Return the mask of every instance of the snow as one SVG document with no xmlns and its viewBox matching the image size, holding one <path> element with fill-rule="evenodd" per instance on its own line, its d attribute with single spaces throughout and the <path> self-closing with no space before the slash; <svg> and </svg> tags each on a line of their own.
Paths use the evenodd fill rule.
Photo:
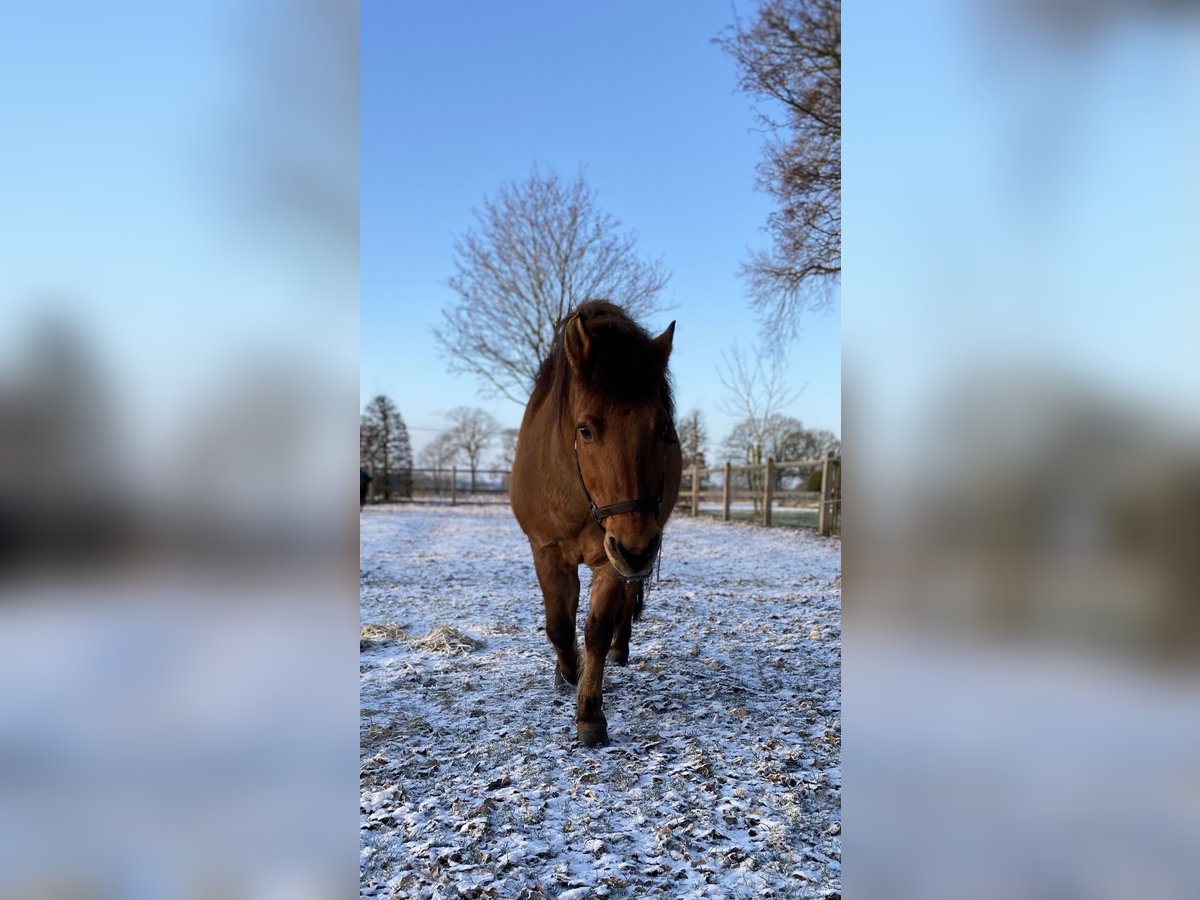
<svg viewBox="0 0 1200 900">
<path fill-rule="evenodd" d="M 606 669 L 604 702 L 612 745 L 589 750 L 575 743 L 574 697 L 554 690 L 552 650 L 544 634 L 541 602 L 527 542 L 506 507 L 380 506 L 364 509 L 361 522 L 361 893 L 381 897 L 824 897 L 840 894 L 840 542 L 804 531 L 676 517 L 667 526 L 659 581 L 647 593 L 645 614 L 634 630 L 629 667 Z M 581 641 L 590 573 L 584 567 L 579 629 Z"/>
</svg>

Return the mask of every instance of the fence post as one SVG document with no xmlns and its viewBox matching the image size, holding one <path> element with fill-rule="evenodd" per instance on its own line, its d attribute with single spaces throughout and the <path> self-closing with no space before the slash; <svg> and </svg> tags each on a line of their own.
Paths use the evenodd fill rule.
<svg viewBox="0 0 1200 900">
<path fill-rule="evenodd" d="M 768 457 L 765 467 L 764 502 L 763 519 L 764 526 L 770 527 L 772 523 L 772 509 L 774 488 L 773 486 L 775 470 L 774 458 Z"/>
<path fill-rule="evenodd" d="M 755 479 L 762 477 L 759 468 L 763 463 L 761 452 L 761 444 L 756 444 L 752 449 L 750 464 L 747 474 L 747 481 L 751 496 L 755 514 L 760 513 L 761 495 L 761 485 L 757 486 L 760 490 L 756 490 Z"/>
<path fill-rule="evenodd" d="M 451 491 L 451 504 L 452 506 L 456 505 L 457 491 L 457 470 L 456 466 L 452 466 Z"/>
<path fill-rule="evenodd" d="M 832 469 L 833 465 L 833 452 L 828 450 L 823 461 L 822 474 L 822 483 L 818 522 L 818 531 L 821 536 L 829 536 L 831 532 L 832 520 L 831 499 L 833 475 Z"/>
<path fill-rule="evenodd" d="M 723 506 L 722 521 L 728 522 L 730 519 L 731 497 L 731 463 L 727 461 L 724 465 L 723 482 Z"/>
<path fill-rule="evenodd" d="M 692 467 L 691 478 L 692 478 L 691 489 L 691 516 L 694 517 L 698 515 L 699 495 L 699 469 L 698 465 L 694 463 Z"/>
</svg>

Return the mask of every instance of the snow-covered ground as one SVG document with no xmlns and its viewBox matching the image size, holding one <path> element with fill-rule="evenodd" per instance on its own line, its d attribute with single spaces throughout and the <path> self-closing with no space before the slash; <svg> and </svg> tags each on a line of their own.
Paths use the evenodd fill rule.
<svg viewBox="0 0 1200 900">
<path fill-rule="evenodd" d="M 652 586 L 631 644 L 630 666 L 606 669 L 604 702 L 612 746 L 587 750 L 574 741 L 574 697 L 558 694 L 553 685 L 554 656 L 543 630 L 542 605 L 527 544 L 507 507 L 366 507 L 361 519 L 361 891 L 368 897 L 828 897 L 840 893 L 840 542 L 806 532 L 674 517 L 667 526 L 659 583 Z M 590 573 L 584 568 L 578 632 L 582 635 Z"/>
</svg>

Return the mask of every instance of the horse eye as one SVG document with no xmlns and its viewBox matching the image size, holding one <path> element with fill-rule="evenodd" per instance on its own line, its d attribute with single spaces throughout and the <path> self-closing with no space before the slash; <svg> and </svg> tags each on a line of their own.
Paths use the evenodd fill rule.
<svg viewBox="0 0 1200 900">
<path fill-rule="evenodd" d="M 586 424 L 580 424 L 577 429 L 580 436 L 586 441 L 590 441 L 594 438 L 591 431 Z"/>
</svg>

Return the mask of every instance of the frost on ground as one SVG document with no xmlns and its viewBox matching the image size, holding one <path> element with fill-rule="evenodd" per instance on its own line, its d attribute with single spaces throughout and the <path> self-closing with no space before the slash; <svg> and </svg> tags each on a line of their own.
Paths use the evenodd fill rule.
<svg viewBox="0 0 1200 900">
<path fill-rule="evenodd" d="M 667 526 L 659 583 L 650 587 L 642 620 L 635 627 L 629 667 L 607 667 L 604 699 L 612 745 L 581 749 L 574 740 L 574 698 L 553 688 L 554 655 L 543 630 L 542 605 L 527 542 L 506 507 L 367 507 L 361 520 L 361 894 L 382 897 L 828 897 L 840 893 L 840 543 L 804 532 L 674 517 Z M 591 574 L 582 568 L 581 638 Z"/>
</svg>

